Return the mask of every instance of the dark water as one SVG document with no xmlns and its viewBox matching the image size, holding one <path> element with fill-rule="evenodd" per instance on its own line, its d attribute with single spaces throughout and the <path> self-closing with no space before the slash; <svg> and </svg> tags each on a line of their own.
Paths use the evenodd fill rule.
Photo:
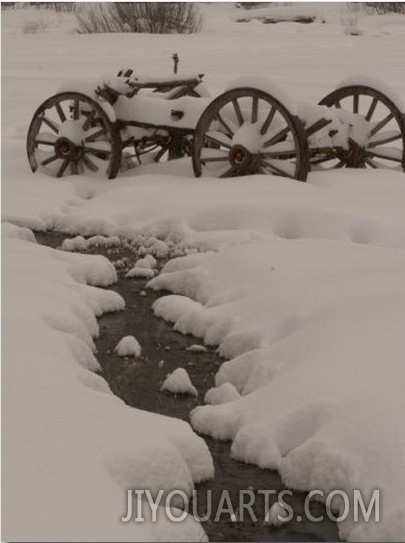
<svg viewBox="0 0 405 543">
<path fill-rule="evenodd" d="M 96 343 L 98 360 L 102 369 L 101 374 L 107 381 L 112 391 L 130 406 L 187 420 L 191 409 L 203 402 L 205 393 L 214 383 L 214 377 L 222 361 L 212 347 L 206 352 L 188 352 L 186 347 L 202 342 L 191 336 L 184 336 L 174 331 L 169 324 L 155 316 L 151 308 L 154 301 L 164 294 L 146 290 L 144 280 L 126 279 L 121 275 L 118 283 L 110 288 L 120 294 L 126 301 L 126 310 L 116 313 L 106 314 L 99 319 L 100 334 Z M 211 541 L 338 541 L 337 525 L 327 517 L 325 508 L 321 504 L 311 501 L 310 512 L 315 517 L 323 516 L 323 522 L 311 522 L 304 514 L 305 493 L 295 492 L 282 498 L 293 508 L 294 515 L 292 520 L 280 527 L 270 527 L 263 524 L 265 512 L 264 496 L 257 490 L 275 490 L 277 494 L 285 489 L 277 472 L 263 469 L 234 460 L 230 455 L 230 443 L 203 436 L 210 450 L 215 463 L 215 479 L 196 486 L 197 498 L 195 506 L 201 517 L 208 511 L 207 499 L 211 490 L 213 512 L 217 509 L 222 491 L 227 489 L 233 508 L 238 508 L 240 490 L 251 490 L 256 494 L 253 509 L 258 521 L 254 523 L 246 511 L 244 521 L 231 521 L 229 514 L 223 513 L 219 520 L 214 522 L 214 513 L 203 525 Z M 175 395 L 160 392 L 160 388 L 168 373 L 179 367 L 185 367 L 199 393 L 198 397 Z M 142 347 L 141 359 L 124 358 L 116 355 L 113 349 L 124 335 L 135 335 Z M 55 247 L 59 246 L 64 237 L 58 234 L 38 234 L 37 238 L 40 243 Z M 128 267 L 138 258 L 125 248 L 125 255 L 119 250 L 107 254 L 112 260 L 128 257 Z M 270 506 L 277 498 L 273 494 L 269 499 Z"/>
</svg>

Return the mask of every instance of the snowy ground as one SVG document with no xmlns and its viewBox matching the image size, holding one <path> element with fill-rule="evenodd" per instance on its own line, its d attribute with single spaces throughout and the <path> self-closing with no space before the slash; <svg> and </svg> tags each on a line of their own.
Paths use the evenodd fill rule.
<svg viewBox="0 0 405 543">
<path fill-rule="evenodd" d="M 400 540 L 404 539 L 405 436 L 401 415 L 405 406 L 403 392 L 405 232 L 405 174 L 385 171 L 344 171 L 310 174 L 307 184 L 268 176 L 222 180 L 193 178 L 189 159 L 139 168 L 121 175 L 116 181 L 80 177 L 57 180 L 30 173 L 25 154 L 25 134 L 34 109 L 69 79 L 95 79 L 125 66 L 156 75 L 171 72 L 171 53 L 178 52 L 184 72 L 204 72 L 214 95 L 242 73 L 270 77 L 296 100 L 318 101 L 346 76 L 362 74 L 377 77 L 405 96 L 404 58 L 405 16 L 359 17 L 354 23 L 342 9 L 323 5 L 327 23 L 264 25 L 256 21 L 244 24 L 234 22 L 235 10 L 231 5 L 207 5 L 205 31 L 196 36 L 102 35 L 72 35 L 73 20 L 54 17 L 41 34 L 23 33 L 24 21 L 48 17 L 47 12 L 24 10 L 2 12 L 2 207 L 3 231 L 3 538 L 17 540 L 106 540 L 201 539 L 201 529 L 196 523 L 122 524 L 126 488 L 192 489 L 194 483 L 213 474 L 208 450 L 187 424 L 131 409 L 111 395 L 105 383 L 88 370 L 96 369 L 92 339 L 97 333 L 96 315 L 123 307 L 121 298 L 94 287 L 112 284 L 116 274 L 105 259 L 56 253 L 33 243 L 28 229 L 58 229 L 70 234 L 120 236 L 146 242 L 154 256 L 192 252 L 189 256 L 172 260 L 149 286 L 174 292 L 155 303 L 155 311 L 185 333 L 191 333 L 218 347 L 228 359 L 217 375 L 216 384 L 231 383 L 243 395 L 216 394 L 215 405 L 201 406 L 192 415 L 192 425 L 199 431 L 233 441 L 232 454 L 242 460 L 277 469 L 291 488 L 304 489 L 381 491 L 382 514 L 380 523 L 353 523 L 352 514 L 340 525 L 342 537 L 354 540 Z M 345 32 L 355 24 L 362 32 L 356 37 Z"/>
</svg>

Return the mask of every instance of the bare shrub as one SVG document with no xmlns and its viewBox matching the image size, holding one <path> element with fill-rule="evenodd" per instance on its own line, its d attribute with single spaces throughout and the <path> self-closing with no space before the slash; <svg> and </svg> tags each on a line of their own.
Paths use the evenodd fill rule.
<svg viewBox="0 0 405 543">
<path fill-rule="evenodd" d="M 365 2 L 369 12 L 375 13 L 380 15 L 388 13 L 396 13 L 405 14 L 405 2 Z"/>
<path fill-rule="evenodd" d="M 79 24 L 78 33 L 100 33 L 123 32 L 129 31 L 123 27 L 122 23 L 119 19 L 116 9 L 116 4 L 108 2 L 90 2 L 86 3 L 81 3 L 77 4 L 76 15 Z"/>
<path fill-rule="evenodd" d="M 197 6 L 193 3 L 181 2 L 119 2 L 115 3 L 80 3 L 76 13 L 79 23 L 78 33 L 87 33 L 124 32 L 166 33 L 191 33 L 198 32 L 201 28 L 201 17 Z"/>
<path fill-rule="evenodd" d="M 25 21 L 23 25 L 22 30 L 24 34 L 35 34 L 43 32 L 47 29 L 49 25 L 47 21 L 42 19 L 38 20 Z"/>
</svg>

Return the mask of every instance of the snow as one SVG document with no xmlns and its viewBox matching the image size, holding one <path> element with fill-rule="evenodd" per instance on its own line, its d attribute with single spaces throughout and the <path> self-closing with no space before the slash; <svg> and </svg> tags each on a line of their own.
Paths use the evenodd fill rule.
<svg viewBox="0 0 405 543">
<path fill-rule="evenodd" d="M 187 351 L 195 353 L 200 353 L 207 352 L 207 348 L 204 345 L 194 344 L 186 348 Z"/>
<path fill-rule="evenodd" d="M 168 374 L 165 380 L 162 385 L 160 390 L 170 392 L 174 394 L 189 394 L 195 396 L 199 395 L 197 389 L 193 386 L 190 378 L 187 372 L 184 368 L 178 368 L 172 372 Z"/>
<path fill-rule="evenodd" d="M 124 96 L 119 96 L 114 105 L 114 110 L 118 119 L 131 120 L 136 120 L 139 122 L 151 124 L 155 126 L 173 126 L 184 129 L 191 130 L 195 129 L 198 121 L 205 108 L 209 103 L 209 99 L 203 98 L 195 98 L 187 96 L 168 101 L 164 100 L 158 100 L 154 97 L 142 96 L 137 96 L 135 100 Z M 172 116 L 172 111 L 183 111 L 185 115 L 180 118 Z"/>
<path fill-rule="evenodd" d="M 125 276 L 127 278 L 129 278 L 150 279 L 154 277 L 155 273 L 151 268 L 145 268 L 137 266 L 135 266 L 127 272 Z"/>
<path fill-rule="evenodd" d="M 281 519 L 287 519 L 288 513 L 284 507 L 278 502 L 275 502 L 271 507 L 266 516 L 265 520 L 265 524 L 269 526 L 279 527 L 283 525 L 286 521 Z"/>
<path fill-rule="evenodd" d="M 402 352 L 405 347 L 400 316 L 405 310 L 403 279 L 405 256 L 403 251 L 349 243 L 307 239 L 266 241 L 225 248 L 217 254 L 211 255 L 194 267 L 161 274 L 151 285 L 179 292 L 186 289 L 196 302 L 178 295 L 165 296 L 155 303 L 155 308 L 185 334 L 191 330 L 209 343 L 214 325 L 218 334 L 220 354 L 232 359 L 220 368 L 215 384 L 232 383 L 243 395 L 241 399 L 220 405 L 199 407 L 192 414 L 192 423 L 198 431 L 218 438 L 233 440 L 232 453 L 235 458 L 264 467 L 278 469 L 287 485 L 304 490 L 318 488 L 330 491 L 335 485 L 348 491 L 354 486 L 368 493 L 373 487 L 391 495 L 396 505 L 391 512 L 388 503 L 385 507 L 386 518 L 396 514 L 402 487 L 394 482 L 403 468 L 405 440 L 398 435 L 401 417 L 403 367 Z M 346 521 L 341 526 L 344 535 L 360 533 L 361 525 L 350 527 Z M 394 463 L 398 468 L 393 475 L 391 467 Z M 391 460 L 386 463 L 382 461 L 388 454 Z"/>
<path fill-rule="evenodd" d="M 122 65 L 134 67 L 136 73 L 166 74 L 172 65 L 171 52 L 179 52 L 181 73 L 204 72 L 206 85 L 215 97 L 243 73 L 250 85 L 261 78 L 271 79 L 293 103 L 316 104 L 343 80 L 353 76 L 404 96 L 403 51 L 404 15 L 370 16 L 347 13 L 340 4 L 320 5 L 326 23 L 265 25 L 259 22 L 235 23 L 232 18 L 238 11 L 232 3 L 204 4 L 204 32 L 191 36 L 135 34 L 71 35 L 72 17 L 51 18 L 43 33 L 29 34 L 22 29 L 29 18 L 48 18 L 47 10 L 2 10 L 2 100 L 3 344 L 3 491 L 7 498 L 3 513 L 3 537 L 7 540 L 95 540 L 200 540 L 204 533 L 191 518 L 183 523 L 134 523 L 122 524 L 129 485 L 167 491 L 180 486 L 190 493 L 195 482 L 213 476 L 212 460 L 202 440 L 183 422 L 129 408 L 111 394 L 104 380 L 95 372 L 94 339 L 98 332 L 96 316 L 124 307 L 122 299 L 104 288 L 116 281 L 116 270 L 103 258 L 72 253 L 89 249 L 89 238 L 129 240 L 143 257 L 170 259 L 162 271 L 148 286 L 171 291 L 154 304 L 155 313 L 173 323 L 177 330 L 195 335 L 227 357 L 218 372 L 207 402 L 192 413 L 194 429 L 232 442 L 232 455 L 240 460 L 278 469 L 285 483 L 294 489 L 361 489 L 364 495 L 379 487 L 385 508 L 380 523 L 355 523 L 349 518 L 339 525 L 341 537 L 352 540 L 404 540 L 405 435 L 401 417 L 405 407 L 403 392 L 405 232 L 404 216 L 405 188 L 403 171 L 340 170 L 310 173 L 307 183 L 267 176 L 227 179 L 194 179 L 189 158 L 144 166 L 123 173 L 115 180 L 78 176 L 59 179 L 31 174 L 24 151 L 27 127 L 37 106 L 61 88 L 112 77 Z M 77 239 L 64 242 L 65 253 L 37 246 L 30 229 L 62 231 Z M 320 110 L 307 107 L 305 119 L 315 119 Z M 362 35 L 345 35 L 347 27 L 359 28 Z"/>
<path fill-rule="evenodd" d="M 129 356 L 140 357 L 142 351 L 141 346 L 138 341 L 134 336 L 124 336 L 118 343 L 115 348 L 115 352 L 120 356 L 125 357 Z"/>
<path fill-rule="evenodd" d="M 128 271 L 125 277 L 130 278 L 134 277 L 135 278 L 139 278 L 150 279 L 154 277 L 155 273 L 154 269 L 157 265 L 157 261 L 152 254 L 146 254 L 144 258 L 141 258 L 136 261 L 134 267 Z"/>
<path fill-rule="evenodd" d="M 240 394 L 236 388 L 231 382 L 225 382 L 218 387 L 213 387 L 208 390 L 204 398 L 204 402 L 212 405 L 216 405 L 232 401 L 240 398 Z"/>
<path fill-rule="evenodd" d="M 375 77 L 357 75 L 355 76 L 346 78 L 337 85 L 336 89 L 342 88 L 348 86 L 363 86 L 370 87 L 378 91 L 388 97 L 396 106 L 401 113 L 405 113 L 405 103 L 404 101 L 391 86 Z"/>
<path fill-rule="evenodd" d="M 98 333 L 96 317 L 107 311 L 123 310 L 124 300 L 117 294 L 88 284 L 107 285 L 116 280 L 115 271 L 104 257 L 63 253 L 35 244 L 25 229 L 6 226 L 3 231 L 3 302 L 8 310 L 3 313 L 3 433 L 4 441 L 2 453 L 8 469 L 3 474 L 3 489 L 8 498 L 3 504 L 3 538 L 10 534 L 22 541 L 34 540 L 51 541 L 60 539 L 81 541 L 104 540 L 153 540 L 184 536 L 199 540 L 203 536 L 202 529 L 189 520 L 179 529 L 162 520 L 161 524 L 123 524 L 118 519 L 125 514 L 126 488 L 170 489 L 177 484 L 190 494 L 194 482 L 213 476 L 212 460 L 204 442 L 194 434 L 186 423 L 130 408 L 112 394 L 106 382 L 92 371 L 99 370 L 93 339 Z"/>
<path fill-rule="evenodd" d="M 272 80 L 268 78 L 256 76 L 257 77 L 249 76 L 240 76 L 228 84 L 225 90 L 228 91 L 237 88 L 252 88 L 264 91 L 272 96 L 286 108 L 291 115 L 296 115 L 296 107 L 294 101 L 289 98 L 288 93 Z"/>
<path fill-rule="evenodd" d="M 97 247 L 115 247 L 121 245 L 121 240 L 116 236 L 112 236 L 108 237 L 104 236 L 100 236 L 96 235 L 86 239 L 82 236 L 77 236 L 73 238 L 67 238 L 62 242 L 61 249 L 67 251 L 86 251 L 92 248 Z"/>
</svg>

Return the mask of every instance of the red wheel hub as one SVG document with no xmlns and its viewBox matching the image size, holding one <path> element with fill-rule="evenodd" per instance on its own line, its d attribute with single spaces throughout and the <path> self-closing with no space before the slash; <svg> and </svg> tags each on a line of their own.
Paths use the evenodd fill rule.
<svg viewBox="0 0 405 543">
<path fill-rule="evenodd" d="M 61 137 L 56 140 L 54 147 L 55 153 L 58 158 L 72 160 L 77 160 L 79 157 L 79 149 L 72 141 L 65 137 Z"/>
<path fill-rule="evenodd" d="M 232 147 L 229 152 L 228 158 L 231 166 L 238 170 L 242 170 L 250 166 L 252 162 L 253 158 L 252 154 L 244 147 L 238 144 Z"/>
</svg>

